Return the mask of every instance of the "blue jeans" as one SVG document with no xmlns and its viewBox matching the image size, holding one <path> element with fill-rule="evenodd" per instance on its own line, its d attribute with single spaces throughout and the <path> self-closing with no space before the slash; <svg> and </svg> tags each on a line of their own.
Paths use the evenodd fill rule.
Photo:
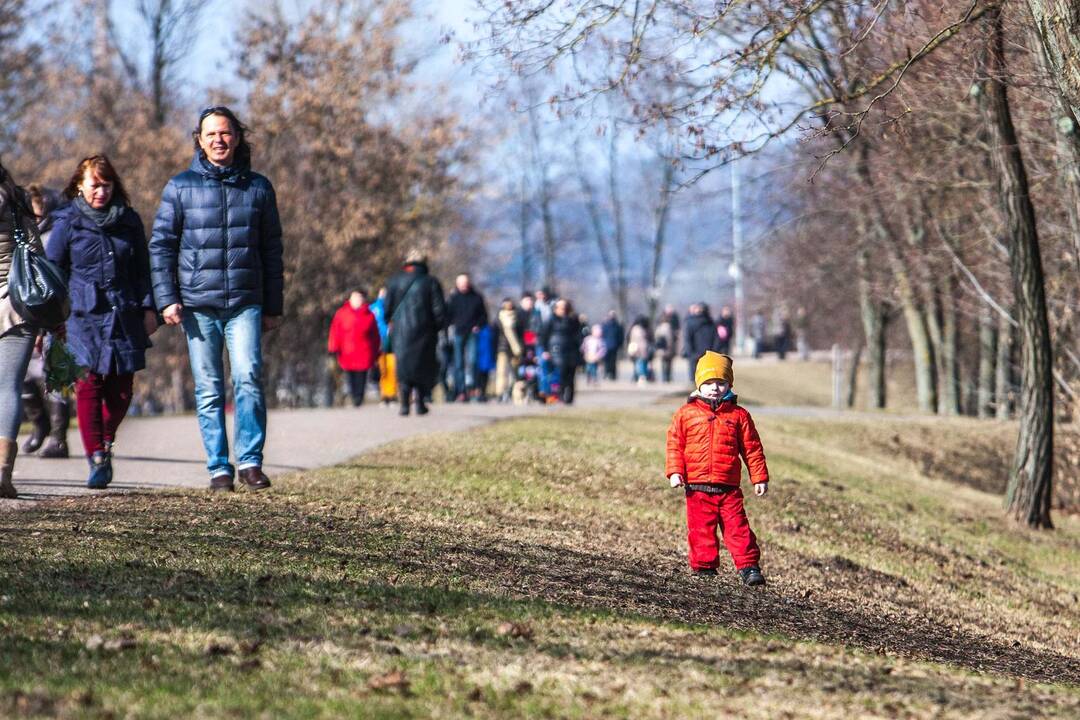
<svg viewBox="0 0 1080 720">
<path fill-rule="evenodd" d="M 223 349 L 228 348 L 235 401 L 235 447 L 238 468 L 262 467 L 267 417 L 262 381 L 261 330 L 262 306 L 252 305 L 235 310 L 198 309 L 184 308 L 183 325 L 188 342 L 189 356 L 194 381 L 197 416 L 208 460 L 207 465 L 211 477 L 233 474 L 234 470 L 229 461 L 229 450 L 225 421 L 225 401 L 226 397 L 223 360 Z"/>
<path fill-rule="evenodd" d="M 476 334 L 471 332 L 463 335 L 454 333 L 453 340 L 454 376 L 454 393 L 459 396 L 474 388 L 476 384 L 475 375 L 477 348 L 477 339 Z"/>
</svg>

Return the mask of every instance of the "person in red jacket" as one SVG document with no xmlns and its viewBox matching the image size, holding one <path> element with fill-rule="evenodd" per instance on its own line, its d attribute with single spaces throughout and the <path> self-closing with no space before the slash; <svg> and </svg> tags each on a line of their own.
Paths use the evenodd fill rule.
<svg viewBox="0 0 1080 720">
<path fill-rule="evenodd" d="M 728 356 L 708 350 L 698 362 L 695 375 L 697 389 L 674 415 L 667 434 L 666 473 L 672 487 L 684 487 L 686 495 L 690 568 L 696 575 L 716 575 L 719 564 L 718 528 L 743 582 L 750 586 L 765 585 L 765 579 L 759 567 L 760 549 L 747 517 L 740 485 L 744 459 L 757 497 L 767 493 L 769 475 L 761 441 L 749 412 L 739 405 L 733 391 L 733 360 Z"/>
<path fill-rule="evenodd" d="M 350 395 L 354 406 L 363 405 L 368 373 L 378 360 L 381 347 L 380 336 L 376 319 L 368 306 L 366 290 L 356 290 L 351 293 L 349 298 L 336 312 L 331 324 L 327 351 L 336 355 L 340 366 L 347 376 Z"/>
</svg>

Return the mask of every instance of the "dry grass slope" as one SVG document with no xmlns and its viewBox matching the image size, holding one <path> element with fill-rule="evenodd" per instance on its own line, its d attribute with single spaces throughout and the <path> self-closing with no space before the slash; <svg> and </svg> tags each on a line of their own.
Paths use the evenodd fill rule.
<svg viewBox="0 0 1080 720">
<path fill-rule="evenodd" d="M 670 407 L 634 413 L 571 412 L 390 446 L 341 467 L 289 477 L 269 495 L 221 497 L 179 493 L 58 501 L 24 513 L 0 515 L 5 551 L 0 561 L 1 716 L 80 717 L 706 717 L 931 717 L 1070 718 L 1080 714 L 1080 523 L 1064 517 L 1057 532 L 1038 534 L 1012 528 L 1002 519 L 998 495 L 926 475 L 922 462 L 895 447 L 934 432 L 936 453 L 967 452 L 979 428 L 933 420 L 928 430 L 903 419 L 842 422 L 761 414 L 759 421 L 776 481 L 771 494 L 747 504 L 764 547 L 770 584 L 763 592 L 743 589 L 730 572 L 712 582 L 690 579 L 685 572 L 682 502 L 660 477 L 662 437 Z"/>
</svg>

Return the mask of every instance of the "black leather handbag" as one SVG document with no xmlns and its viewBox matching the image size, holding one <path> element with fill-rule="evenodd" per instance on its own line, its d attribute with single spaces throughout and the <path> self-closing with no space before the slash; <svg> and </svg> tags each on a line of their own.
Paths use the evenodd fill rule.
<svg viewBox="0 0 1080 720">
<path fill-rule="evenodd" d="M 70 300 L 66 281 L 63 272 L 56 264 L 32 249 L 30 240 L 37 235 L 36 225 L 28 219 L 25 225 L 22 215 L 17 208 L 18 201 L 13 199 L 11 203 L 11 214 L 13 238 L 16 244 L 8 277 L 8 291 L 13 309 L 28 323 L 41 328 L 52 329 L 64 323 L 70 314 Z"/>
</svg>

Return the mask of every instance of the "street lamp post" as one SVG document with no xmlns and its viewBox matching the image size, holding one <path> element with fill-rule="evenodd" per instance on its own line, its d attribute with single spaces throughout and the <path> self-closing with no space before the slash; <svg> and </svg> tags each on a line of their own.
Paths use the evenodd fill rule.
<svg viewBox="0 0 1080 720">
<path fill-rule="evenodd" d="M 746 344 L 746 326 L 743 277 L 741 257 L 742 253 L 742 237 L 740 195 L 740 180 L 736 164 L 734 161 L 730 164 L 731 176 L 731 198 L 732 248 L 733 258 L 728 272 L 734 282 L 735 308 L 735 325 L 734 352 L 741 354 L 745 352 Z"/>
</svg>

